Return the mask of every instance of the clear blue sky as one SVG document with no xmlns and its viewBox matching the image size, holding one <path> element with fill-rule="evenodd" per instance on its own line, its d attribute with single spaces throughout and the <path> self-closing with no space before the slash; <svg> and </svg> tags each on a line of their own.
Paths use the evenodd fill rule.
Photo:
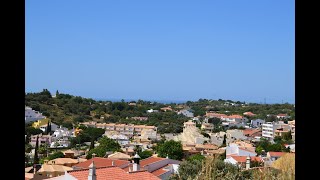
<svg viewBox="0 0 320 180">
<path fill-rule="evenodd" d="M 251 102 L 263 102 L 265 97 L 268 103 L 279 103 L 284 102 L 295 103 L 295 63 L 294 0 L 230 0 L 226 1 L 216 0 L 160 0 L 156 1 L 146 0 L 96 0 L 92 1 L 70 0 L 27 0 L 26 7 L 26 92 L 38 92 L 45 88 L 53 92 L 57 90 L 63 93 L 93 98 L 112 98 L 156 100 L 196 100 L 200 98 L 237 100 Z"/>
</svg>

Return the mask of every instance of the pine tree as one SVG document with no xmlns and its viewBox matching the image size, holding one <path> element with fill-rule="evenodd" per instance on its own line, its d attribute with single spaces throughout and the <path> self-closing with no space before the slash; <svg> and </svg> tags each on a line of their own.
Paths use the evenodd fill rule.
<svg viewBox="0 0 320 180">
<path fill-rule="evenodd" d="M 35 149 L 34 160 L 33 164 L 38 164 L 39 163 L 38 150 L 38 146 L 39 146 L 38 142 L 39 138 L 39 135 L 37 135 L 36 144 Z"/>
</svg>

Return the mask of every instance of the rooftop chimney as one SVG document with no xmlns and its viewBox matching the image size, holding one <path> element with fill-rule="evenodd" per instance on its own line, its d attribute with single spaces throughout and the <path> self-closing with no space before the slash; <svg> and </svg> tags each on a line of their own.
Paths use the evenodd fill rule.
<svg viewBox="0 0 320 180">
<path fill-rule="evenodd" d="M 92 156 L 92 158 L 95 158 L 95 155 L 97 154 L 93 153 Z"/>
<path fill-rule="evenodd" d="M 94 161 L 92 161 L 91 165 L 89 167 L 89 171 L 88 180 L 96 180 L 97 179 L 96 176 L 96 167 L 94 163 Z"/>
<path fill-rule="evenodd" d="M 246 161 L 246 170 L 250 169 L 250 156 L 247 156 Z"/>
<path fill-rule="evenodd" d="M 115 163 L 113 159 L 112 162 L 112 166 L 115 166 Z"/>
<path fill-rule="evenodd" d="M 140 169 L 140 164 L 139 163 L 140 157 L 137 153 L 133 158 L 134 161 L 133 166 L 133 171 L 139 171 Z"/>
</svg>

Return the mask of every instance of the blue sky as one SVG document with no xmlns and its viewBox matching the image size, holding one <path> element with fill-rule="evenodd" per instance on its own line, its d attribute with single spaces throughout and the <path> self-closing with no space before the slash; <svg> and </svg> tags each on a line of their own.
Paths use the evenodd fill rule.
<svg viewBox="0 0 320 180">
<path fill-rule="evenodd" d="M 200 98 L 215 99 L 227 99 L 251 102 L 263 102 L 265 97 L 268 103 L 279 103 L 284 102 L 295 103 L 295 62 L 294 1 L 290 0 L 241 0 L 220 1 L 216 0 L 193 1 L 189 0 L 165 0 L 159 1 L 135 0 L 124 0 L 110 1 L 102 0 L 88 1 L 70 0 L 66 1 L 38 0 L 26 1 L 26 92 L 38 92 L 45 88 L 53 92 L 57 91 L 85 97 L 111 99 L 180 100 L 196 100 Z"/>
</svg>

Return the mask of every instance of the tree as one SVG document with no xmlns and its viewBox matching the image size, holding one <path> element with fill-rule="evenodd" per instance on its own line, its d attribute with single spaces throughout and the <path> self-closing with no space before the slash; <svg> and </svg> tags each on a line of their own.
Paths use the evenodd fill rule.
<svg viewBox="0 0 320 180">
<path fill-rule="evenodd" d="M 46 134 L 50 134 L 51 130 L 51 123 L 49 119 L 48 121 L 46 130 Z"/>
<path fill-rule="evenodd" d="M 159 156 L 162 157 L 167 157 L 167 155 L 170 159 L 181 160 L 183 157 L 183 150 L 182 145 L 180 141 L 168 140 L 170 141 L 166 141 L 162 144 L 158 145 L 157 151 Z"/>
<path fill-rule="evenodd" d="M 227 138 L 225 133 L 224 136 L 224 137 L 221 147 L 226 147 L 226 138 Z"/>
<path fill-rule="evenodd" d="M 187 161 L 191 161 L 189 162 L 193 161 L 198 160 L 196 161 L 201 161 L 205 159 L 206 158 L 202 155 L 200 154 L 197 154 L 193 155 L 187 158 Z"/>
<path fill-rule="evenodd" d="M 48 160 L 50 160 L 58 158 L 63 158 L 64 156 L 63 152 L 59 151 L 57 152 L 56 152 L 48 156 Z"/>
<path fill-rule="evenodd" d="M 29 144 L 25 144 L 25 151 L 26 153 L 30 153 L 33 147 Z"/>
<path fill-rule="evenodd" d="M 282 139 L 284 139 L 286 141 L 291 141 L 292 139 L 291 129 L 290 131 L 282 134 Z"/>
<path fill-rule="evenodd" d="M 179 172 L 180 179 L 185 180 L 192 179 L 196 179 L 196 177 L 200 172 L 202 168 L 202 161 L 197 160 L 194 160 L 190 161 L 182 161 L 179 166 L 178 172 Z"/>
<path fill-rule="evenodd" d="M 97 138 L 101 137 L 105 132 L 105 130 L 101 128 L 97 128 L 89 127 L 83 131 L 83 133 L 84 135 L 89 137 L 91 143 L 90 146 L 89 150 L 93 149 L 94 147 L 94 143 L 96 139 L 97 141 Z"/>
<path fill-rule="evenodd" d="M 38 151 L 39 141 L 38 143 L 39 137 L 40 136 L 37 136 L 36 141 L 35 152 L 34 156 L 34 160 L 33 164 L 38 164 L 39 162 Z"/>
<path fill-rule="evenodd" d="M 120 147 L 119 143 L 114 140 L 107 137 L 103 137 L 97 142 L 99 142 L 99 146 L 94 148 L 89 151 L 87 157 L 85 158 L 89 159 L 92 158 L 92 154 L 95 153 L 97 157 L 104 157 L 107 151 L 113 151 L 111 152 L 120 151 L 121 149 L 121 145 Z"/>
<path fill-rule="evenodd" d="M 139 155 L 141 159 L 145 159 L 152 156 L 153 152 L 148 150 L 144 150 L 146 151 L 143 151 L 137 154 Z"/>
<path fill-rule="evenodd" d="M 214 117 L 213 118 L 209 118 L 208 121 L 210 123 L 214 124 L 216 126 L 220 124 L 221 123 L 221 119 Z"/>
</svg>

